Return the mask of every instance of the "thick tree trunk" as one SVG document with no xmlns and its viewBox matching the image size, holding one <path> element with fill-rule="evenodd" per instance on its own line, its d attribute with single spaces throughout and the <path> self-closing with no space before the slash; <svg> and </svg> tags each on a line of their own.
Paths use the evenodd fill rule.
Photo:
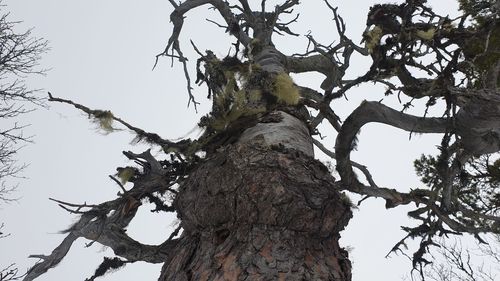
<svg viewBox="0 0 500 281">
<path fill-rule="evenodd" d="M 164 263 L 160 280 L 351 280 L 351 265 L 346 251 L 338 245 L 339 233 L 347 224 L 352 215 L 349 202 L 337 191 L 333 178 L 327 168 L 312 157 L 312 147 L 306 148 L 312 140 L 302 124 L 294 124 L 299 120 L 282 112 L 284 119 L 279 123 L 258 124 L 263 133 L 258 135 L 252 127 L 245 132 L 239 142 L 222 148 L 210 157 L 193 172 L 182 186 L 175 202 L 184 231 L 173 257 Z M 285 138 L 268 136 L 279 128 Z"/>
</svg>

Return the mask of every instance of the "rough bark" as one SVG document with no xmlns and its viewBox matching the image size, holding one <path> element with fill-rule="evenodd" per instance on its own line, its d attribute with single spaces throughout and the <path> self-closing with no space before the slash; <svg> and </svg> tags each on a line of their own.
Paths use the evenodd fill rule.
<svg viewBox="0 0 500 281">
<path fill-rule="evenodd" d="M 352 215 L 349 202 L 339 193 L 333 177 L 325 166 L 305 153 L 276 143 L 272 145 L 261 134 L 254 137 L 223 148 L 210 157 L 193 172 L 181 188 L 175 202 L 184 231 L 174 252 L 178 253 L 164 264 L 160 280 L 351 280 L 351 265 L 346 251 L 339 246 L 340 231 L 344 229 Z"/>
</svg>

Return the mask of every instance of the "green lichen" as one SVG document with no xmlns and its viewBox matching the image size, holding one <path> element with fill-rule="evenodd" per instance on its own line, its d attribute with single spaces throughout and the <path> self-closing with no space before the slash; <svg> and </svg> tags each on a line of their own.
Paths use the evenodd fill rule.
<svg viewBox="0 0 500 281">
<path fill-rule="evenodd" d="M 436 29 L 432 27 L 424 31 L 425 30 L 417 30 L 415 33 L 416 36 L 421 39 L 427 41 L 429 41 L 433 39 L 436 31 Z"/>
<path fill-rule="evenodd" d="M 365 46 L 367 49 L 369 53 L 373 53 L 373 49 L 380 44 L 380 41 L 383 35 L 383 31 L 381 27 L 377 25 L 363 35 L 365 42 Z"/>
<path fill-rule="evenodd" d="M 265 112 L 265 107 L 252 107 L 248 106 L 249 101 L 247 98 L 247 94 L 245 90 L 240 90 L 232 93 L 232 104 L 229 109 L 219 116 L 215 117 L 211 122 L 210 125 L 213 129 L 217 131 L 221 131 L 225 129 L 229 125 L 233 122 L 242 117 L 247 116 L 254 115 L 260 113 Z M 255 96 L 258 93 L 254 93 Z"/>
<path fill-rule="evenodd" d="M 135 169 L 131 167 L 128 167 L 124 168 L 119 168 L 117 169 L 118 171 L 117 175 L 120 180 L 121 183 L 124 184 L 128 182 L 135 174 Z"/>
<path fill-rule="evenodd" d="M 262 98 L 262 91 L 257 89 L 253 89 L 255 90 L 250 90 L 248 97 L 249 101 L 254 102 L 260 101 Z"/>
<path fill-rule="evenodd" d="M 188 146 L 184 154 L 190 158 L 196 154 L 209 140 L 209 138 L 203 138 L 194 141 Z"/>
<path fill-rule="evenodd" d="M 109 111 L 99 110 L 95 110 L 95 111 L 91 113 L 96 120 L 100 128 L 107 132 L 112 132 L 115 130 L 112 125 L 113 125 L 114 118 L 113 114 Z"/>
<path fill-rule="evenodd" d="M 248 54 L 250 57 L 255 55 L 261 52 L 263 49 L 264 48 L 262 43 L 260 40 L 255 38 L 256 39 L 252 39 L 248 46 L 248 51 L 247 49 Z"/>
<path fill-rule="evenodd" d="M 299 91 L 297 87 L 295 86 L 293 81 L 291 77 L 283 72 L 276 75 L 273 86 L 272 94 L 277 98 L 278 103 L 289 105 L 297 105 L 299 101 L 300 97 Z"/>
</svg>

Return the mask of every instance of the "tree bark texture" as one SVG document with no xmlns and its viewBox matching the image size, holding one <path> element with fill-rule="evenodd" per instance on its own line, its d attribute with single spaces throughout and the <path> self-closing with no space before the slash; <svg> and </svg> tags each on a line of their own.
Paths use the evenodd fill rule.
<svg viewBox="0 0 500 281">
<path fill-rule="evenodd" d="M 177 253 L 166 261 L 159 280 L 341 280 L 351 280 L 351 265 L 346 251 L 339 246 L 340 231 L 344 229 L 352 215 L 350 204 L 338 191 L 333 177 L 324 165 L 302 151 L 279 144 L 270 144 L 261 136 L 257 136 L 250 141 L 240 142 L 220 148 L 193 172 L 181 187 L 175 201 L 184 231 L 176 248 L 172 252 Z"/>
</svg>

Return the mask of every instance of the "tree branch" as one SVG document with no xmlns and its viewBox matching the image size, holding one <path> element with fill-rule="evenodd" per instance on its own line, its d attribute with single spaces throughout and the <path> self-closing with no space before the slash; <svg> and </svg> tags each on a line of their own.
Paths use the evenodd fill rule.
<svg viewBox="0 0 500 281">
<path fill-rule="evenodd" d="M 352 166 L 353 166 L 358 169 L 364 174 L 366 179 L 372 188 L 379 188 L 374 181 L 372 176 L 367 167 L 354 161 L 351 161 Z M 319 141 L 313 138 L 313 143 L 324 153 L 330 157 L 334 159 L 336 159 L 336 157 L 335 153 L 329 150 Z"/>
<path fill-rule="evenodd" d="M 144 168 L 140 174 L 134 176 L 133 186 L 129 191 L 124 190 L 119 198 L 96 205 L 80 204 L 74 204 L 52 199 L 67 211 L 81 215 L 78 221 L 62 233 L 68 233 L 61 243 L 48 256 L 42 255 L 33 255 L 29 257 L 42 259 L 42 261 L 36 264 L 29 271 L 24 280 L 32 280 L 54 267 L 66 256 L 74 241 L 80 237 L 92 240 L 90 244 L 97 242 L 112 249 L 116 255 L 120 256 L 130 261 L 144 261 L 152 263 L 159 263 L 164 262 L 177 242 L 173 235 L 160 245 L 149 245 L 143 244 L 129 237 L 126 233 L 126 229 L 130 222 L 135 216 L 138 209 L 142 204 L 141 199 L 150 198 L 156 193 L 162 194 L 170 190 L 171 186 L 177 183 L 179 176 L 173 167 L 164 168 L 148 151 L 139 154 L 135 154 L 131 152 L 124 152 L 131 160 L 141 159 L 146 160 L 143 164 Z M 169 211 L 175 211 L 175 208 L 169 208 Z"/>
<path fill-rule="evenodd" d="M 83 105 L 74 102 L 70 100 L 63 99 L 54 97 L 49 91 L 49 101 L 58 102 L 62 103 L 69 104 L 82 111 L 88 114 L 89 118 L 93 118 L 100 122 L 104 119 L 110 119 L 116 121 L 135 133 L 137 136 L 137 140 L 139 141 L 143 139 L 151 143 L 156 144 L 160 146 L 165 150 L 172 148 L 178 149 L 182 151 L 188 147 L 191 141 L 187 140 L 182 140 L 178 142 L 173 142 L 166 140 L 162 138 L 158 135 L 154 133 L 150 133 L 143 130 L 130 124 L 122 119 L 115 116 L 109 111 L 97 110 L 91 109 Z M 114 129 L 110 123 L 107 123 L 108 128 L 104 128 L 112 131 Z"/>
<path fill-rule="evenodd" d="M 357 193 L 373 196 L 380 197 L 390 201 L 388 205 L 393 207 L 405 203 L 410 203 L 400 193 L 396 194 L 394 190 L 388 190 L 378 192 L 372 191 L 363 186 L 357 179 L 352 169 L 352 165 L 350 159 L 350 154 L 354 140 L 361 127 L 368 123 L 373 122 L 382 123 L 411 132 L 424 133 L 443 133 L 451 128 L 451 124 L 449 120 L 442 118 L 424 118 L 413 116 L 399 112 L 382 104 L 375 102 L 369 102 L 365 101 L 355 110 L 351 114 L 344 123 L 337 137 L 335 149 L 335 153 L 337 157 L 337 169 L 341 177 L 344 188 Z"/>
</svg>

